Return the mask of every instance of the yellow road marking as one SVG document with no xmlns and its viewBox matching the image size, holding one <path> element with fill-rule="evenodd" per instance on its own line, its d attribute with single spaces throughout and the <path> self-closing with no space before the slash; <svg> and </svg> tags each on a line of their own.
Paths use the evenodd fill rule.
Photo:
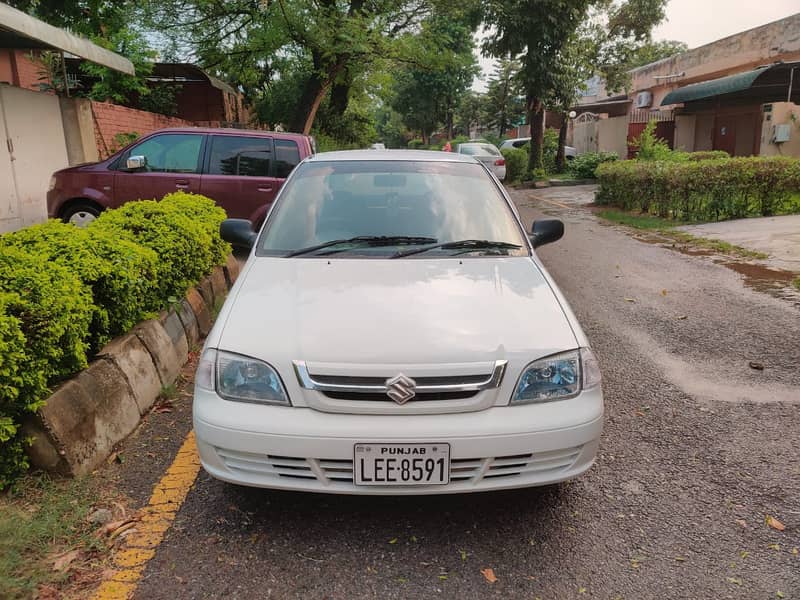
<svg viewBox="0 0 800 600">
<path fill-rule="evenodd" d="M 147 506 L 143 509 L 140 523 L 136 527 L 136 531 L 127 537 L 125 548 L 115 554 L 112 561 L 115 572 L 111 578 L 103 582 L 93 596 L 93 600 L 120 600 L 130 598 L 135 590 L 147 563 L 154 555 L 187 495 L 200 469 L 200 464 L 193 430 L 187 436 L 169 468 L 159 482 L 155 485 Z"/>
<path fill-rule="evenodd" d="M 563 208 L 568 209 L 574 208 L 570 206 L 562 203 L 542 198 L 534 195 L 534 198 L 539 201 L 543 202 Z"/>
</svg>

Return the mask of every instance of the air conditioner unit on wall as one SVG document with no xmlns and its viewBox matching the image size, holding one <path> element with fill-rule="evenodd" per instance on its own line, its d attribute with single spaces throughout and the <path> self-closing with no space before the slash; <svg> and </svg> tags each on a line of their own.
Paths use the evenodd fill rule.
<svg viewBox="0 0 800 600">
<path fill-rule="evenodd" d="M 652 93 L 649 91 L 644 91 L 638 93 L 636 97 L 635 104 L 635 108 L 646 108 L 651 106 L 652 102 Z"/>
<path fill-rule="evenodd" d="M 772 134 L 771 139 L 772 143 L 784 143 L 789 141 L 791 136 L 791 124 L 774 124 L 772 130 Z"/>
</svg>

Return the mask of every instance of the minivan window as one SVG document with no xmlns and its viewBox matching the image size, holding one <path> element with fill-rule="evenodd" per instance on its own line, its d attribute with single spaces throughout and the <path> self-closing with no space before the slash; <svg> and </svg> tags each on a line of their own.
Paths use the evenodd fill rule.
<svg viewBox="0 0 800 600">
<path fill-rule="evenodd" d="M 432 238 L 441 243 L 471 239 L 505 242 L 521 246 L 504 254 L 514 256 L 527 255 L 526 244 L 519 226 L 508 204 L 482 166 L 472 163 L 402 161 L 338 161 L 304 163 L 286 184 L 258 242 L 257 253 L 261 255 L 280 255 L 321 243 L 360 236 L 406 236 Z M 398 251 L 398 247 L 358 247 L 338 255 L 387 256 Z M 453 255 L 451 250 L 427 252 L 424 257 Z"/>
<path fill-rule="evenodd" d="M 272 140 L 268 138 L 263 138 L 239 136 L 212 136 L 209 170 L 209 174 L 216 175 L 231 175 L 261 177 L 268 177 L 272 153 Z"/>
<path fill-rule="evenodd" d="M 282 178 L 286 178 L 291 172 L 300 162 L 300 155 L 298 146 L 294 141 L 288 140 L 274 139 L 275 151 L 275 177 Z"/>
<path fill-rule="evenodd" d="M 129 155 L 144 156 L 147 161 L 146 171 L 151 172 L 188 173 L 199 173 L 200 150 L 202 145 L 203 136 L 194 134 L 164 134 L 151 137 L 131 149 Z"/>
</svg>

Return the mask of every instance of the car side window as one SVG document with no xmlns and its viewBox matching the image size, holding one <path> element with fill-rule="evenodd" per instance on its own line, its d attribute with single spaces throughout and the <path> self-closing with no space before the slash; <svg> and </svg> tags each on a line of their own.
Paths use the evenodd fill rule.
<svg viewBox="0 0 800 600">
<path fill-rule="evenodd" d="M 527 140 L 520 140 L 513 142 L 514 149 L 515 148 L 520 148 L 527 144 L 528 143 Z"/>
<path fill-rule="evenodd" d="M 200 152 L 204 136 L 195 134 L 165 134 L 151 137 L 131 149 L 128 156 L 144 156 L 147 161 L 146 171 L 151 172 L 182 173 L 199 173 Z"/>
<path fill-rule="evenodd" d="M 275 153 L 275 177 L 280 178 L 286 178 L 297 165 L 300 161 L 300 154 L 297 144 L 291 140 L 274 139 Z"/>
<path fill-rule="evenodd" d="M 211 144 L 209 174 L 216 175 L 228 175 L 258 177 L 270 177 L 270 165 L 273 159 L 272 140 L 268 138 L 237 136 L 213 136 Z"/>
</svg>

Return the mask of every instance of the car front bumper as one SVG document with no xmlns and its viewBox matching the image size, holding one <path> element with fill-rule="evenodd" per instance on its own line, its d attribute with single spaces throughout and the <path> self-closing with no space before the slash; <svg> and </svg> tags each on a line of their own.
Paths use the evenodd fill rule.
<svg viewBox="0 0 800 600">
<path fill-rule="evenodd" d="M 476 412 L 433 415 L 363 415 L 326 413 L 307 408 L 282 407 L 224 401 L 212 392 L 194 391 L 194 425 L 202 466 L 215 478 L 240 485 L 338 494 L 395 495 L 433 494 L 496 490 L 552 484 L 578 476 L 590 468 L 594 462 L 602 430 L 603 412 L 602 391 L 598 387 L 569 400 L 516 406 L 499 406 Z M 386 486 L 358 486 L 353 483 L 353 454 L 356 443 L 448 443 L 450 447 L 450 483 L 443 485 Z"/>
</svg>

